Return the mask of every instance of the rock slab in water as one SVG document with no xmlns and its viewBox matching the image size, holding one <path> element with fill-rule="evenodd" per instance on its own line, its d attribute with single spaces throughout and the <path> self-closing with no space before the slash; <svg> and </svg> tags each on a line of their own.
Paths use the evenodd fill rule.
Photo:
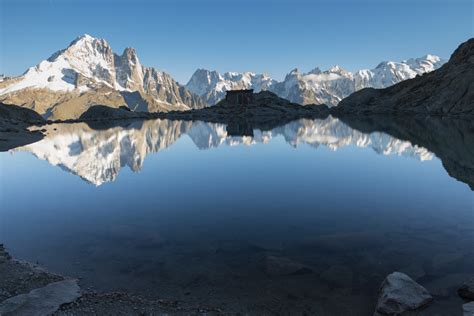
<svg viewBox="0 0 474 316">
<path fill-rule="evenodd" d="M 463 305 L 463 316 L 474 316 L 474 302 L 472 302 Z"/>
<path fill-rule="evenodd" d="M 267 274 L 272 276 L 283 275 L 301 274 L 312 273 L 312 269 L 305 265 L 287 258 L 268 255 L 264 258 L 265 264 L 264 269 Z"/>
<path fill-rule="evenodd" d="M 459 296 L 465 299 L 470 300 L 474 300 L 474 278 L 472 278 L 461 286 L 458 290 L 458 292 Z"/>
<path fill-rule="evenodd" d="M 427 290 L 405 274 L 400 272 L 393 272 L 392 274 L 388 275 L 382 283 L 376 307 L 376 311 L 374 315 L 398 315 L 404 312 L 418 309 L 426 305 L 432 301 L 432 297 Z"/>
<path fill-rule="evenodd" d="M 62 304 L 69 303 L 80 297 L 80 289 L 77 283 L 77 280 L 70 280 L 72 279 L 51 283 L 44 287 L 35 289 L 26 294 L 23 294 L 12 297 L 0 303 L 0 315 L 35 316 L 50 315 L 56 311 Z"/>
</svg>

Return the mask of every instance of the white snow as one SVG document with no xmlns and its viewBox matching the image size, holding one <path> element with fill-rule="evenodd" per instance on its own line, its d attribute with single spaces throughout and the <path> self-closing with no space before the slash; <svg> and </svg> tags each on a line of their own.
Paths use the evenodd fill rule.
<svg viewBox="0 0 474 316">
<path fill-rule="evenodd" d="M 283 81 L 278 82 L 265 75 L 261 75 L 249 72 L 227 72 L 222 75 L 216 71 L 211 71 L 199 68 L 193 75 L 186 86 L 190 91 L 204 97 L 211 106 L 224 98 L 226 90 L 234 89 L 251 88 L 256 91 L 269 90 L 284 98 L 294 102 L 301 103 L 303 94 L 310 103 L 323 103 L 334 106 L 341 100 L 357 90 L 367 87 L 384 88 L 399 82 L 439 68 L 445 61 L 435 55 L 427 55 L 422 57 L 399 62 L 388 61 L 380 63 L 375 69 L 364 69 L 351 73 L 337 64 L 324 72 L 317 67 L 307 73 L 302 73 L 296 68 L 289 72 Z"/>
</svg>

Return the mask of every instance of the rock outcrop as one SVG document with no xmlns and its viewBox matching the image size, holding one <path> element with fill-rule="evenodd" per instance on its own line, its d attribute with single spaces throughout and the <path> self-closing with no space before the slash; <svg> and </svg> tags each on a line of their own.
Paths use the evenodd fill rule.
<svg viewBox="0 0 474 316">
<path fill-rule="evenodd" d="M 379 293 L 379 297 L 376 306 L 376 311 L 374 315 L 378 316 L 381 315 L 399 315 L 407 311 L 413 311 L 423 307 L 430 303 L 433 299 L 426 289 L 417 283 L 415 281 L 405 274 L 400 272 L 393 272 L 392 274 L 388 275 L 382 284 Z"/>
<path fill-rule="evenodd" d="M 463 316 L 474 316 L 474 302 L 470 302 L 463 305 Z"/>
<path fill-rule="evenodd" d="M 76 280 L 72 280 L 70 279 L 51 283 L 41 288 L 35 289 L 28 293 L 15 296 L 0 303 L 0 315 L 36 316 L 51 315 L 59 309 L 61 305 L 73 302 L 76 299 L 80 297 L 80 289 Z"/>
<path fill-rule="evenodd" d="M 0 103 L 0 117 L 2 120 L 6 120 L 27 123 L 40 124 L 45 122 L 41 115 L 32 110 L 18 106 L 8 104 Z"/>
<path fill-rule="evenodd" d="M 463 298 L 463 299 L 472 300 L 474 301 L 474 278 L 472 278 L 462 285 L 458 290 L 458 292 L 459 296 Z"/>
<path fill-rule="evenodd" d="M 463 43 L 456 49 L 447 63 L 437 70 L 425 74 L 402 82 L 385 89 L 379 89 L 367 88 L 354 93 L 340 102 L 338 107 L 334 108 L 334 112 L 338 114 L 357 113 L 417 113 L 439 115 L 445 115 L 474 116 L 474 38 Z"/>
<path fill-rule="evenodd" d="M 214 106 L 196 110 L 191 110 L 183 112 L 172 112 L 160 114 L 161 118 L 189 120 L 201 120 L 207 122 L 246 126 L 243 130 L 258 128 L 264 130 L 268 130 L 297 119 L 306 118 L 326 118 L 329 114 L 329 108 L 325 105 L 312 105 L 302 106 L 279 97 L 274 93 L 267 91 L 262 91 L 254 95 L 254 100 L 252 103 L 245 105 L 232 104 L 224 99 Z"/>
<path fill-rule="evenodd" d="M 112 108 L 108 106 L 102 105 L 94 105 L 82 114 L 79 118 L 79 120 L 89 121 L 98 120 L 109 120 L 126 119 L 130 119 L 144 117 L 146 118 L 146 114 L 142 117 L 139 112 L 137 113 L 130 110 L 126 107 Z"/>
<path fill-rule="evenodd" d="M 39 114 L 32 110 L 13 105 L 9 105 L 0 103 L 0 151 L 6 151 L 13 148 L 35 142 L 43 138 L 43 134 L 38 131 L 30 131 L 28 128 L 32 125 L 40 125 L 46 123 L 46 122 Z"/>
</svg>

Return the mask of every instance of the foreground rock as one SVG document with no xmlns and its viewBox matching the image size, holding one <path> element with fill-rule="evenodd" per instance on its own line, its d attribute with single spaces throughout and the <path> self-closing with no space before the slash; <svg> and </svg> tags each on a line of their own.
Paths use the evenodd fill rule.
<svg viewBox="0 0 474 316">
<path fill-rule="evenodd" d="M 12 259 L 11 257 L 0 243 L 0 302 L 6 300 L 15 296 L 28 293 L 34 289 L 44 287 L 50 283 L 65 280 L 62 276 L 50 273 L 32 264 Z"/>
<path fill-rule="evenodd" d="M 458 292 L 459 296 L 465 299 L 470 300 L 474 300 L 474 278 L 472 278 L 461 286 L 458 290 Z"/>
<path fill-rule="evenodd" d="M 404 312 L 409 311 L 413 311 L 423 307 L 430 303 L 432 301 L 432 297 L 425 288 L 417 283 L 404 273 L 394 272 L 386 277 L 381 286 L 379 293 L 379 297 L 377 302 L 375 315 L 399 315 Z"/>
<path fill-rule="evenodd" d="M 43 133 L 36 131 L 31 131 L 27 128 L 32 125 L 40 125 L 46 123 L 44 119 L 39 114 L 32 110 L 14 105 L 9 105 L 0 103 L 0 151 L 6 151 L 13 148 L 35 142 L 43 138 Z"/>
<path fill-rule="evenodd" d="M 35 289 L 26 294 L 15 296 L 0 303 L 0 315 L 36 316 L 49 315 L 58 310 L 61 305 L 71 302 L 80 297 L 80 289 L 77 283 L 77 280 L 64 280 L 48 284 L 48 285 L 41 288 Z"/>
<path fill-rule="evenodd" d="M 105 293 L 85 292 L 81 290 L 76 280 L 66 279 L 62 276 L 48 272 L 32 264 L 13 259 L 0 243 L 0 315 L 31 316 L 56 315 L 165 315 L 221 315 L 222 311 L 211 306 L 190 305 L 180 301 L 156 299 L 152 300 L 123 293 Z"/>
<path fill-rule="evenodd" d="M 472 302 L 463 305 L 463 316 L 474 316 L 474 302 Z"/>
<path fill-rule="evenodd" d="M 404 81 L 385 89 L 366 88 L 354 93 L 340 102 L 338 106 L 333 109 L 334 113 L 417 113 L 441 115 L 451 115 L 474 116 L 474 39 L 470 39 L 458 47 L 452 55 L 448 63 L 434 71 L 412 79 Z"/>
</svg>

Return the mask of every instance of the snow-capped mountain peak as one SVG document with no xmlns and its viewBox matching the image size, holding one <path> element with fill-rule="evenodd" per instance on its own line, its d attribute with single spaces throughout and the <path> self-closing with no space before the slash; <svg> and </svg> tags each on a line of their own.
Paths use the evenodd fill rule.
<svg viewBox="0 0 474 316">
<path fill-rule="evenodd" d="M 139 108 L 144 111 L 172 110 L 201 107 L 205 104 L 198 96 L 191 93 L 184 87 L 180 86 L 170 75 L 150 67 L 143 67 L 134 48 L 129 47 L 124 49 L 122 55 L 115 54 L 107 41 L 85 34 L 78 37 L 64 49 L 58 51 L 37 65 L 28 69 L 22 76 L 14 78 L 6 83 L 2 82 L 0 89 L 0 100 L 14 103 L 19 102 L 45 116 L 76 118 L 90 106 L 98 103 L 113 106 L 127 105 L 134 109 Z M 80 100 L 76 99 L 81 95 L 88 92 L 92 94 Z M 52 113 L 53 109 L 63 114 Z M 74 108 L 70 105 L 69 101 L 75 104 Z"/>
</svg>

